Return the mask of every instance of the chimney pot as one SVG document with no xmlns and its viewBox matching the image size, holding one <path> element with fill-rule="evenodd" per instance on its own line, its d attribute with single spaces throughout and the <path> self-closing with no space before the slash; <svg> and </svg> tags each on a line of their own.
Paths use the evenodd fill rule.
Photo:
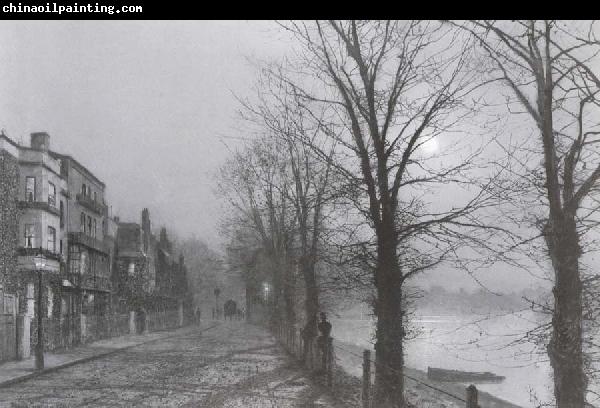
<svg viewBox="0 0 600 408">
<path fill-rule="evenodd" d="M 35 132 L 30 134 L 30 142 L 31 148 L 44 151 L 48 151 L 50 147 L 50 135 L 46 132 Z"/>
</svg>

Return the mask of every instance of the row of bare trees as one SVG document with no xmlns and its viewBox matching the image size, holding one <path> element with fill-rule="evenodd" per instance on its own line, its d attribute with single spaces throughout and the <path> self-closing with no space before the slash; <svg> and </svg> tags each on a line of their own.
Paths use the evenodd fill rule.
<svg viewBox="0 0 600 408">
<path fill-rule="evenodd" d="M 320 21 L 283 23 L 279 27 L 295 39 L 295 54 L 287 60 L 261 66 L 256 97 L 241 101 L 249 138 L 232 151 L 232 157 L 220 172 L 219 190 L 227 204 L 224 228 L 230 239 L 230 261 L 256 278 L 258 261 L 273 282 L 273 318 L 290 322 L 300 320 L 294 304 L 303 301 L 302 318 L 309 333 L 326 282 L 371 290 L 376 324 L 376 407 L 404 407 L 404 342 L 409 322 L 406 285 L 417 273 L 439 270 L 440 264 L 458 265 L 471 274 L 476 267 L 502 261 L 522 268 L 517 258 L 525 253 L 535 259 L 546 258 L 553 285 L 552 321 L 547 350 L 554 373 L 554 394 L 558 408 L 585 407 L 591 366 L 585 352 L 595 341 L 583 331 L 597 314 L 593 293 L 584 289 L 597 287 L 595 273 L 582 273 L 585 254 L 593 248 L 600 160 L 597 149 L 600 81 L 596 75 L 598 45 L 594 23 L 465 21 L 461 22 L 404 21 Z M 545 245 L 542 252 L 532 250 L 539 239 Z"/>
</svg>

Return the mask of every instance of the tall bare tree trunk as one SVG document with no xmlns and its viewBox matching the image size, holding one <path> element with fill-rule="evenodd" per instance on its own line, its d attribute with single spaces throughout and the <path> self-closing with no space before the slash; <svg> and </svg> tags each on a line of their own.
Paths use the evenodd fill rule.
<svg viewBox="0 0 600 408">
<path fill-rule="evenodd" d="M 281 274 L 279 270 L 272 270 L 273 288 L 273 297 L 272 301 L 271 310 L 270 322 L 273 327 L 277 327 L 283 320 L 282 305 L 283 288 L 283 284 Z"/>
<path fill-rule="evenodd" d="M 312 317 L 316 316 L 319 310 L 319 292 L 317 286 L 315 268 L 314 263 L 305 260 L 301 262 L 301 266 L 305 284 L 305 312 L 308 321 Z"/>
<path fill-rule="evenodd" d="M 289 262 L 283 262 L 283 265 L 282 265 L 284 277 L 283 290 L 285 317 L 285 322 L 287 325 L 291 325 L 295 324 L 296 319 L 296 315 L 294 306 L 295 300 L 295 278 L 291 266 Z"/>
<path fill-rule="evenodd" d="M 547 227 L 546 238 L 555 273 L 555 284 L 553 291 L 555 304 L 553 312 L 552 325 L 553 329 L 551 339 L 548 345 L 548 353 L 554 374 L 554 390 L 557 406 L 561 408 L 583 408 L 585 404 L 585 397 L 587 386 L 587 378 L 584 371 L 582 341 L 582 285 L 579 269 L 579 259 L 581 253 L 574 215 L 568 215 L 554 217 Z"/>
<path fill-rule="evenodd" d="M 375 387 L 375 404 L 378 408 L 391 407 L 397 408 L 405 407 L 403 370 L 404 364 L 403 344 L 404 332 L 402 314 L 402 278 L 397 256 L 397 248 L 394 224 L 385 219 L 378 231 L 378 266 L 376 271 L 375 282 L 377 297 L 375 312 L 377 316 L 376 370 Z"/>
<path fill-rule="evenodd" d="M 600 166 L 595 145 L 588 137 L 596 133 L 589 123 L 594 123 L 598 113 L 589 107 L 598 105 L 597 93 L 600 88 L 600 77 L 596 76 L 591 58 L 579 59 L 581 55 L 596 55 L 598 43 L 576 35 L 564 35 L 569 29 L 562 25 L 559 31 L 555 21 L 540 21 L 530 20 L 513 23 L 477 20 L 470 23 L 478 30 L 469 30 L 480 42 L 498 67 L 504 80 L 539 127 L 544 158 L 544 186 L 549 209 L 544 234 L 554 273 L 552 332 L 547 349 L 554 376 L 554 394 L 557 408 L 582 408 L 586 405 L 587 379 L 585 371 L 583 347 L 583 290 L 579 267 L 582 251 L 578 227 L 586 225 L 586 215 L 577 213 L 583 200 L 592 193 L 600 180 Z M 594 32 L 593 23 L 588 27 L 589 34 Z M 565 126 L 565 118 L 570 121 L 573 126 Z M 535 98 L 528 92 L 536 89 Z M 492 36 L 498 41 L 489 41 Z"/>
</svg>

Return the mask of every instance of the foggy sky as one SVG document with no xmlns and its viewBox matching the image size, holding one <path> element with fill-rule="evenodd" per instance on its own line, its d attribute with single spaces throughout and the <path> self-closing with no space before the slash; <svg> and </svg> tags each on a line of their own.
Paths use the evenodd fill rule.
<svg viewBox="0 0 600 408">
<path fill-rule="evenodd" d="M 11 138 L 29 145 L 29 132 L 46 131 L 51 134 L 51 149 L 71 154 L 107 184 L 107 202 L 121 219 L 139 222 L 141 208 L 149 207 L 154 226 L 167 225 L 183 236 L 194 234 L 214 243 L 218 208 L 212 196 L 210 174 L 228 154 L 219 138 L 236 133 L 236 101 L 232 93 L 245 94 L 252 82 L 256 72 L 246 61 L 245 56 L 267 58 L 280 52 L 286 45 L 273 37 L 274 24 L 269 22 L 131 21 L 33 21 L 4 21 L 0 27 L 0 125 Z"/>
<path fill-rule="evenodd" d="M 148 206 L 154 228 L 165 225 L 182 237 L 196 234 L 217 250 L 220 240 L 217 233 L 220 206 L 213 194 L 211 175 L 229 154 L 223 142 L 232 146 L 243 131 L 236 115 L 238 104 L 234 95 L 249 95 L 257 72 L 245 57 L 264 59 L 282 57 L 290 45 L 273 22 L 142 21 L 4 21 L 0 27 L 0 125 L 9 137 L 28 145 L 30 132 L 47 131 L 51 136 L 51 149 L 72 155 L 107 184 L 107 202 L 122 220 L 139 222 L 141 209 Z M 533 283 L 524 273 L 500 268 L 481 278 L 482 282 L 508 289 Z M 452 287 L 478 288 L 472 279 L 457 271 L 440 277 Z M 438 277 L 419 279 L 425 283 L 440 283 Z"/>
</svg>

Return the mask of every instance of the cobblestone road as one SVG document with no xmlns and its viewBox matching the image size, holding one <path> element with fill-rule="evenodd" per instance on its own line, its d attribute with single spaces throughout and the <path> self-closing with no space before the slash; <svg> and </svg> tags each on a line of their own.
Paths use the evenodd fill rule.
<svg viewBox="0 0 600 408">
<path fill-rule="evenodd" d="M 259 328 L 239 322 L 227 322 L 204 332 L 197 331 L 128 349 L 110 356 L 42 375 L 33 379 L 0 390 L 0 407 L 212 407 L 235 408 L 267 407 L 271 408 L 304 407 L 330 407 L 334 405 L 318 389 L 313 387 L 297 368 L 282 352 L 271 336 Z"/>
</svg>

